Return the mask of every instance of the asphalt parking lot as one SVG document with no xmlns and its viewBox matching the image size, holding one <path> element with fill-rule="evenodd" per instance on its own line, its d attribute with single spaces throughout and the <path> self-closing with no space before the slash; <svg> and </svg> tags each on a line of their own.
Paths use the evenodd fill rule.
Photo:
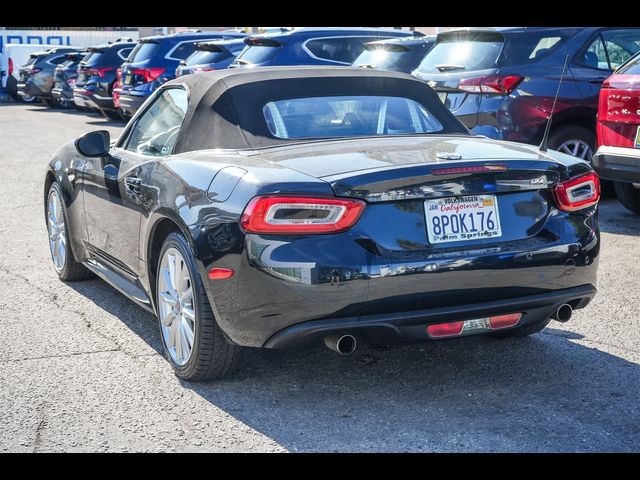
<svg viewBox="0 0 640 480">
<path fill-rule="evenodd" d="M 60 145 L 89 130 L 106 128 L 115 136 L 124 125 L 83 113 L 12 104 L 0 104 L 0 239 L 0 312 L 0 451 L 442 451 L 627 452 L 640 450 L 640 269 L 640 221 L 612 199 L 604 201 L 601 208 L 602 245 L 597 298 L 567 324 L 552 322 L 544 332 L 525 339 L 502 341 L 484 337 L 387 348 L 362 347 L 349 357 L 342 357 L 322 347 L 309 351 L 247 351 L 240 371 L 227 381 L 195 385 L 179 382 L 164 359 L 156 319 L 100 280 L 66 284 L 59 281 L 51 264 L 43 211 L 43 182 L 47 160 Z"/>
</svg>

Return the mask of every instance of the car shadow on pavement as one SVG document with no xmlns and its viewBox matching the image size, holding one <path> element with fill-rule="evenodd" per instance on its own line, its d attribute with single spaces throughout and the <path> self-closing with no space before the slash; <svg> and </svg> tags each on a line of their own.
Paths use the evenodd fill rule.
<svg viewBox="0 0 640 480">
<path fill-rule="evenodd" d="M 599 222 L 601 232 L 626 235 L 640 236 L 640 216 L 634 214 L 621 205 L 616 198 L 603 201 L 600 203 Z"/>
<path fill-rule="evenodd" d="M 200 384 L 180 383 L 213 405 L 291 451 L 505 451 L 636 451 L 640 442 L 640 365 L 615 355 L 590 346 L 589 339 L 565 329 L 571 326 L 554 322 L 544 332 L 522 339 L 500 340 L 485 336 L 409 345 L 376 347 L 363 345 L 351 356 L 343 357 L 321 346 L 305 350 L 282 351 L 246 349 L 239 371 L 226 380 Z M 99 280 L 68 284 L 120 320 L 160 355 L 162 348 L 155 318 Z"/>
</svg>

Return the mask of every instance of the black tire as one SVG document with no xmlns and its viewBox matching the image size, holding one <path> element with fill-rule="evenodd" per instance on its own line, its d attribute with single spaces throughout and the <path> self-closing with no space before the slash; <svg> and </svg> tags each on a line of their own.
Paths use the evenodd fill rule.
<svg viewBox="0 0 640 480">
<path fill-rule="evenodd" d="M 185 365 L 181 366 L 174 362 L 169 352 L 162 333 L 162 326 L 158 314 L 158 322 L 165 354 L 175 373 L 180 379 L 191 382 L 199 382 L 220 379 L 234 371 L 237 367 L 241 356 L 242 348 L 231 343 L 226 337 L 218 325 L 206 295 L 205 289 L 188 242 L 181 232 L 173 232 L 166 237 L 158 258 L 158 268 L 156 274 L 157 280 L 160 275 L 161 260 L 167 249 L 174 248 L 178 250 L 185 260 L 192 281 L 193 303 L 195 314 L 195 323 L 193 349 L 188 361 Z M 159 297 L 158 286 L 160 282 L 156 281 L 156 303 Z"/>
<path fill-rule="evenodd" d="M 45 218 L 48 219 L 48 209 L 50 196 L 56 193 L 59 197 L 62 208 L 62 214 L 64 219 L 65 233 L 67 243 L 66 247 L 67 251 L 63 268 L 59 272 L 54 268 L 60 279 L 64 281 L 75 281 L 86 280 L 94 277 L 94 274 L 83 265 L 76 261 L 71 245 L 66 212 L 66 207 L 64 201 L 64 197 L 62 190 L 57 182 L 53 182 L 49 190 L 45 206 Z"/>
<path fill-rule="evenodd" d="M 635 188 L 631 183 L 613 182 L 614 190 L 617 197 L 624 207 L 635 214 L 640 214 L 640 189 Z"/>
<path fill-rule="evenodd" d="M 574 139 L 580 140 L 588 144 L 591 148 L 592 152 L 595 152 L 596 137 L 594 132 L 586 128 L 576 125 L 564 125 L 552 130 L 548 140 L 548 147 L 551 149 L 557 150 L 561 145 L 567 141 Z"/>
<path fill-rule="evenodd" d="M 109 110 L 101 110 L 100 113 L 105 117 L 112 120 L 116 120 L 121 121 L 122 119 L 121 115 L 117 111 Z"/>
<path fill-rule="evenodd" d="M 548 147 L 551 149 L 558 150 L 563 143 L 569 140 L 576 139 L 581 140 L 588 144 L 594 154 L 595 152 L 596 137 L 594 132 L 584 127 L 576 125 L 564 125 L 557 128 L 558 129 L 553 129 L 548 141 Z M 614 194 L 612 183 L 606 180 L 601 180 L 601 196 L 604 198 L 611 198 Z M 584 159 L 591 163 L 590 159 L 586 158 Z M 568 153 L 563 151 L 562 153 Z"/>
<path fill-rule="evenodd" d="M 43 102 L 50 108 L 57 108 L 59 107 L 59 103 L 54 99 L 42 98 Z"/>
<path fill-rule="evenodd" d="M 551 319 L 549 318 L 542 321 L 536 323 L 524 325 L 524 326 L 494 332 L 490 334 L 496 338 L 504 339 L 511 338 L 520 338 L 535 334 L 541 331 L 550 323 Z"/>
</svg>

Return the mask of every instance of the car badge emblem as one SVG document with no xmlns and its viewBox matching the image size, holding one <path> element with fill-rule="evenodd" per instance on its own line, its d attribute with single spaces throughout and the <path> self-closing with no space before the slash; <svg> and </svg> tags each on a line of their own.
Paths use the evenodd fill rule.
<svg viewBox="0 0 640 480">
<path fill-rule="evenodd" d="M 546 176 L 540 176 L 542 177 L 534 178 L 530 179 L 529 182 L 532 185 L 545 185 L 547 184 L 547 180 Z"/>
</svg>

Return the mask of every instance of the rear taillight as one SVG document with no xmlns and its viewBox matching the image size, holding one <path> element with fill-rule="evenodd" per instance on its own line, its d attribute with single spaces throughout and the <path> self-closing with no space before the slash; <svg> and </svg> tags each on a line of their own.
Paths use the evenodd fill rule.
<svg viewBox="0 0 640 480">
<path fill-rule="evenodd" d="M 524 77 L 517 75 L 491 75 L 487 76 L 466 78 L 459 81 L 458 89 L 474 93 L 481 93 L 510 94 L 524 78 Z"/>
<path fill-rule="evenodd" d="M 635 124 L 640 123 L 640 75 L 626 75 L 613 75 L 604 82 L 599 96 L 598 115 L 598 121 L 603 122 L 628 123 Z"/>
<path fill-rule="evenodd" d="M 87 68 L 86 73 L 90 75 L 96 75 L 102 78 L 104 77 L 106 73 L 113 70 L 115 68 L 111 67 L 104 67 L 102 68 L 94 68 L 88 69 Z"/>
<path fill-rule="evenodd" d="M 31 74 L 35 74 L 40 72 L 43 69 L 39 67 L 32 67 L 30 71 Z"/>
<path fill-rule="evenodd" d="M 122 70 L 121 68 L 117 68 L 116 71 L 116 80 L 114 84 L 114 89 L 117 89 L 122 87 Z"/>
<path fill-rule="evenodd" d="M 593 206 L 598 203 L 600 196 L 600 181 L 598 175 L 594 172 L 589 173 L 560 183 L 554 187 L 554 193 L 558 208 L 563 211 L 570 212 Z"/>
<path fill-rule="evenodd" d="M 216 69 L 214 68 L 204 66 L 206 67 L 197 67 L 193 68 L 193 71 L 194 73 L 199 72 L 212 71 Z"/>
<path fill-rule="evenodd" d="M 522 317 L 522 313 L 511 313 L 513 314 L 500 315 L 488 317 L 430 325 L 426 328 L 428 335 L 433 338 L 443 338 L 490 332 L 491 331 L 514 327 L 519 323 Z"/>
<path fill-rule="evenodd" d="M 361 200 L 288 196 L 263 196 L 252 199 L 243 212 L 240 223 L 243 230 L 248 233 L 269 234 L 311 234 L 334 233 L 345 231 L 356 223 L 363 211 L 366 204 Z"/>
<path fill-rule="evenodd" d="M 165 68 L 153 67 L 152 68 L 138 69 L 132 69 L 131 73 L 134 75 L 141 75 L 144 79 L 144 83 L 149 83 L 155 80 L 159 77 L 165 72 Z"/>
<path fill-rule="evenodd" d="M 11 76 L 13 72 L 13 62 L 11 58 L 9 58 L 8 61 L 8 75 Z"/>
</svg>

